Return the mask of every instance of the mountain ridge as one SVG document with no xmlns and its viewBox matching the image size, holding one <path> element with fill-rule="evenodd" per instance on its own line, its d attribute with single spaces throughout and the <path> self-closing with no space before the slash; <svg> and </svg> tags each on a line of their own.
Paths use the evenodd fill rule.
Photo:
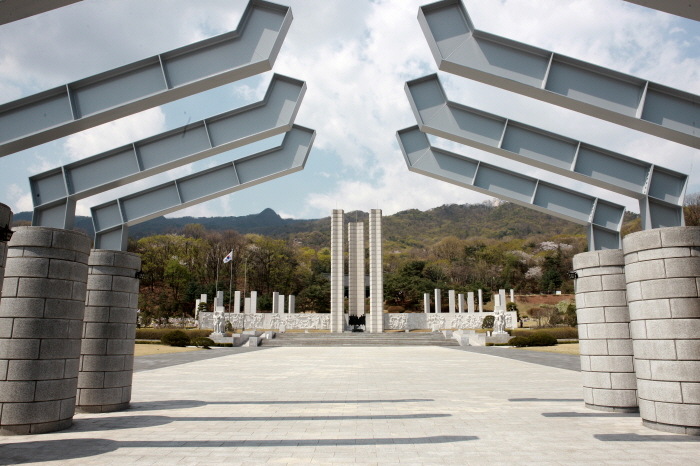
<svg viewBox="0 0 700 466">
<path fill-rule="evenodd" d="M 458 238 L 483 237 L 498 240 L 506 238 L 524 238 L 533 236 L 586 235 L 583 226 L 511 203 L 496 205 L 484 204 L 447 204 L 423 211 L 411 209 L 383 217 L 384 239 L 387 247 L 403 249 L 413 247 L 421 248 L 448 236 L 454 236 Z M 317 219 L 284 219 L 271 208 L 267 208 L 259 213 L 244 216 L 156 218 L 129 228 L 129 235 L 135 239 L 158 234 L 178 233 L 186 224 L 197 223 L 209 230 L 235 230 L 242 234 L 252 233 L 283 239 L 291 239 L 299 244 L 316 248 L 329 246 L 330 242 L 330 216 Z M 75 228 L 92 236 L 94 232 L 90 217 L 76 216 Z M 345 222 L 368 219 L 369 214 L 361 211 L 345 212 Z M 15 215 L 15 221 L 30 221 L 32 212 L 20 212 Z"/>
</svg>

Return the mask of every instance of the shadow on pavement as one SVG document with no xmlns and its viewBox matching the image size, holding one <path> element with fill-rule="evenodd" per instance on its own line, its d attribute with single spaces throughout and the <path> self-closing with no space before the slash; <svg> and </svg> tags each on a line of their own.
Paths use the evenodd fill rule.
<svg viewBox="0 0 700 466">
<path fill-rule="evenodd" d="M 308 404 L 355 404 L 378 403 L 404 403 L 427 402 L 433 402 L 433 399 L 389 399 L 385 400 L 315 400 L 251 401 L 212 402 L 197 400 L 168 400 L 148 402 L 132 402 L 130 406 L 130 410 L 141 411 L 147 411 L 171 409 L 178 409 L 204 406 L 209 405 L 281 405 Z"/>
<path fill-rule="evenodd" d="M 576 413 L 578 412 L 552 412 L 550 413 L 542 413 L 542 416 L 547 417 L 576 417 L 580 418 L 589 417 L 639 417 L 639 413 L 626 413 L 604 412 Z"/>
<path fill-rule="evenodd" d="M 637 442 L 687 442 L 696 443 L 700 442 L 700 437 L 690 436 L 681 434 L 657 435 L 641 435 L 633 433 L 627 434 L 597 434 L 593 437 L 602 441 L 614 441 Z"/>
<path fill-rule="evenodd" d="M 104 439 L 73 439 L 24 442 L 20 443 L 6 444 L 0 446 L 0 461 L 5 465 L 12 465 L 51 461 L 58 461 L 90 457 L 107 453 L 123 448 L 142 448 L 153 449 L 156 454 L 158 448 L 217 448 L 314 446 L 372 445 L 417 444 L 439 444 L 478 440 L 478 436 L 432 436 L 426 437 L 382 438 L 336 439 L 304 439 L 223 441 L 219 440 L 203 441 L 116 441 Z"/>
<path fill-rule="evenodd" d="M 554 398 L 512 398 L 507 401 L 514 402 L 584 402 L 584 399 L 568 399 L 564 398 L 560 399 Z"/>
<path fill-rule="evenodd" d="M 312 421 L 337 421 L 360 420 L 375 420 L 426 419 L 446 417 L 451 417 L 451 414 L 435 413 L 425 413 L 421 414 L 391 415 L 345 415 L 329 416 L 325 415 L 311 416 L 281 416 L 277 417 L 263 416 L 218 416 L 214 417 L 200 416 L 175 417 L 154 415 L 132 416 L 99 417 L 87 419 L 75 419 L 73 425 L 65 432 L 83 432 L 115 430 L 150 427 L 159 426 L 179 421 L 186 422 L 249 422 Z"/>
</svg>

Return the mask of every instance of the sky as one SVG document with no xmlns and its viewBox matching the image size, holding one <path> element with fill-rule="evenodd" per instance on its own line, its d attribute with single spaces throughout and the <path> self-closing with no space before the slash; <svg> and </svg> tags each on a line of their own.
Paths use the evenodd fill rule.
<svg viewBox="0 0 700 466">
<path fill-rule="evenodd" d="M 413 208 L 425 210 L 445 204 L 481 203 L 490 197 L 408 171 L 396 140 L 396 131 L 416 124 L 404 91 L 404 82 L 438 71 L 417 20 L 418 7 L 430 2 L 425 0 L 288 0 L 278 2 L 291 7 L 294 19 L 272 71 L 198 94 L 4 157 L 0 161 L 0 200 L 16 212 L 32 210 L 28 177 L 41 172 L 208 117 L 261 100 L 274 72 L 306 81 L 308 88 L 295 123 L 318 131 L 305 170 L 168 215 L 204 217 L 254 214 L 270 207 L 286 218 L 321 218 L 337 207 L 348 211 L 381 208 L 386 215 Z M 0 105 L 237 28 L 246 0 L 86 0 L 69 6 L 0 26 Z M 700 94 L 700 23 L 617 0 L 464 0 L 475 28 L 696 94 Z M 450 74 L 438 73 L 451 100 L 691 175 L 688 193 L 700 191 L 700 163 L 696 164 L 697 150 Z M 89 215 L 92 206 L 280 144 L 279 136 L 78 201 L 77 215 Z M 636 200 L 468 147 L 431 137 L 434 145 L 627 206 L 629 211 L 640 212 Z"/>
</svg>

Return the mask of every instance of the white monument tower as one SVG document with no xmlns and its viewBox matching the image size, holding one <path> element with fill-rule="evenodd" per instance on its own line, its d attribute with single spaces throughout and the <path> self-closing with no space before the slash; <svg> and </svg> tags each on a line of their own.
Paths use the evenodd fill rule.
<svg viewBox="0 0 700 466">
<path fill-rule="evenodd" d="M 352 222 L 348 224 L 349 276 L 349 289 L 348 293 L 349 301 L 349 315 L 362 316 L 365 312 L 365 259 L 364 236 L 364 222 Z"/>
<path fill-rule="evenodd" d="M 369 258 L 370 262 L 369 266 L 370 276 L 370 307 L 369 330 L 372 333 L 383 333 L 383 278 L 382 255 L 382 213 L 381 209 L 373 209 L 370 211 L 369 226 Z"/>
<path fill-rule="evenodd" d="M 331 314 L 330 329 L 331 333 L 343 333 L 345 322 L 344 315 L 344 253 L 343 230 L 343 209 L 333 209 L 331 217 Z"/>
</svg>

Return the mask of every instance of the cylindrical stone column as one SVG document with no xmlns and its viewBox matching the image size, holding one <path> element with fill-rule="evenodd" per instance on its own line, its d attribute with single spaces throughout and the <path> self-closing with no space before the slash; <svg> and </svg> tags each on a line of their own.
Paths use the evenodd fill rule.
<svg viewBox="0 0 700 466">
<path fill-rule="evenodd" d="M 11 225 L 13 217 L 13 213 L 10 208 L 10 207 L 4 204 L 0 203 L 0 228 L 4 228 L 9 229 Z M 6 240 L 0 238 L 0 290 L 2 289 L 6 260 L 6 252 L 8 246 Z"/>
<path fill-rule="evenodd" d="M 624 238 L 625 269 L 638 390 L 640 412 L 644 425 L 651 428 L 670 432 L 700 435 L 700 296 L 698 289 L 700 282 L 700 227 L 675 227 L 648 230 L 631 234 Z"/>
<path fill-rule="evenodd" d="M 7 435 L 42 433 L 65 429 L 71 425 L 74 413 L 88 268 L 87 264 L 91 241 L 87 235 L 72 231 L 42 227 L 18 227 L 9 243 L 7 263 L 0 307 L 0 434 Z"/>
<path fill-rule="evenodd" d="M 576 283 L 576 300 L 584 399 L 586 407 L 603 411 L 622 412 L 638 412 L 636 381 L 634 370 L 632 341 L 630 337 L 630 319 L 627 305 L 624 269 L 624 257 L 621 249 L 588 252 L 579 254 L 573 257 L 573 267 L 578 276 Z"/>
<path fill-rule="evenodd" d="M 131 397 L 135 334 L 137 316 L 139 285 L 139 279 L 134 276 L 141 266 L 141 259 L 138 254 L 109 250 L 91 250 L 88 265 L 87 294 L 82 339 L 76 406 L 76 411 L 92 413 L 117 411 L 128 409 Z"/>
</svg>

